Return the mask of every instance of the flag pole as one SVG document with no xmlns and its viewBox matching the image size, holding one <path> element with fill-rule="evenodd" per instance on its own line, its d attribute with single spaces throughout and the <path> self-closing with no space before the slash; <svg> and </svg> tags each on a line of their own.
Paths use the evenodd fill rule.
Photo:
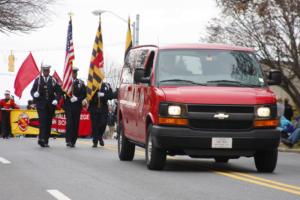
<svg viewBox="0 0 300 200">
<path fill-rule="evenodd" d="M 38 86 L 37 90 L 39 93 L 40 88 L 42 75 L 42 71 L 43 61 L 41 63 L 40 70 L 40 74 L 38 82 Z"/>
<path fill-rule="evenodd" d="M 70 20 L 71 22 L 72 20 L 72 16 L 75 14 L 71 11 L 68 12 L 68 13 Z M 71 93 L 69 94 L 73 95 L 74 87 L 73 81 L 74 83 L 73 76 L 72 78 L 72 84 Z M 72 69 L 72 74 L 73 72 L 73 64 L 74 64 L 72 59 L 72 65 L 71 63 Z"/>
</svg>

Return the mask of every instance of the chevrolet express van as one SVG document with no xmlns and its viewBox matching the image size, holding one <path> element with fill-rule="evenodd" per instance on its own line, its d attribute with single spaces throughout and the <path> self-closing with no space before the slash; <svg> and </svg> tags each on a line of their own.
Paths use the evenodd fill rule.
<svg viewBox="0 0 300 200">
<path fill-rule="evenodd" d="M 118 103 L 118 151 L 119 159 L 123 161 L 133 161 L 136 146 L 144 147 L 145 151 L 147 167 L 152 170 L 160 170 L 164 167 L 167 155 L 187 155 L 193 158 L 213 158 L 217 162 L 224 162 L 241 157 L 254 157 L 255 164 L 258 171 L 263 172 L 273 172 L 276 167 L 280 134 L 276 129 L 278 122 L 276 102 L 275 96 L 269 88 L 267 84 L 280 84 L 281 78 L 280 73 L 276 71 L 271 71 L 267 79 L 262 71 L 253 49 L 226 45 L 194 45 L 155 46 L 153 45 L 139 46 L 131 49 L 126 57 L 120 80 Z"/>
</svg>

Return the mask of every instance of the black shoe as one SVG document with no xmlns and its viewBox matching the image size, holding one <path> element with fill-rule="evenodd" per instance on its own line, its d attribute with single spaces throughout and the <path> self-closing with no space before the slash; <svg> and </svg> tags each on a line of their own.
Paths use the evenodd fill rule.
<svg viewBox="0 0 300 200">
<path fill-rule="evenodd" d="M 281 142 L 290 148 L 292 148 L 294 144 L 288 139 L 283 138 L 282 137 Z"/>
<path fill-rule="evenodd" d="M 94 143 L 92 147 L 95 148 L 97 148 L 97 143 Z"/>
<path fill-rule="evenodd" d="M 99 142 L 100 146 L 104 146 L 104 142 L 102 138 L 98 140 L 100 141 Z"/>
<path fill-rule="evenodd" d="M 38 144 L 42 147 L 45 147 L 45 145 L 44 141 L 40 140 L 38 140 Z"/>
<path fill-rule="evenodd" d="M 72 148 L 75 148 L 75 144 L 70 144 L 71 149 Z"/>
<path fill-rule="evenodd" d="M 46 144 L 43 146 L 48 148 L 51 147 L 47 144 Z"/>
<path fill-rule="evenodd" d="M 67 147 L 71 147 L 72 144 L 69 142 L 67 143 L 66 144 Z"/>
</svg>

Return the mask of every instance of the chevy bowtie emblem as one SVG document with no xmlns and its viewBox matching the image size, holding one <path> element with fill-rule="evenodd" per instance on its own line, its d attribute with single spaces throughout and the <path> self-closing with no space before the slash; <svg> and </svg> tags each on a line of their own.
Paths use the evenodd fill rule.
<svg viewBox="0 0 300 200">
<path fill-rule="evenodd" d="M 216 113 L 214 116 L 214 118 L 221 119 L 225 119 L 229 117 L 229 115 L 224 113 Z"/>
</svg>

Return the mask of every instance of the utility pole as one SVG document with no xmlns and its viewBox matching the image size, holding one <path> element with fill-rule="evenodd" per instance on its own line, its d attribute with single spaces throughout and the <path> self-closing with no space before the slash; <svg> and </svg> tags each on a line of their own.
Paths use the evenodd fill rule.
<svg viewBox="0 0 300 200">
<path fill-rule="evenodd" d="M 134 42 L 136 47 L 136 45 L 139 45 L 139 21 L 140 15 L 138 14 L 136 15 L 135 30 L 135 35 L 134 39 L 135 37 L 135 42 Z"/>
</svg>

